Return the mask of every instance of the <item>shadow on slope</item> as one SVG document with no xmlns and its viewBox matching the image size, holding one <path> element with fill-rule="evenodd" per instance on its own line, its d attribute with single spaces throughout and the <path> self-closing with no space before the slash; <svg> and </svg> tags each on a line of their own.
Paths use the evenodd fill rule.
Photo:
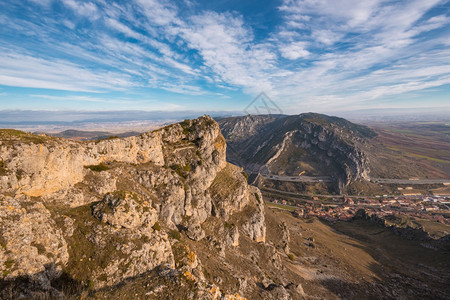
<svg viewBox="0 0 450 300">
<path fill-rule="evenodd" d="M 349 237 L 355 242 L 344 242 L 350 246 L 359 248 L 370 255 L 376 261 L 368 264 L 367 268 L 374 274 L 369 283 L 364 277 L 354 282 L 350 282 L 340 279 L 329 279 L 321 280 L 321 284 L 331 292 L 340 298 L 349 299 L 450 299 L 450 288 L 448 284 L 450 277 L 450 258 L 447 251 L 430 249 L 421 245 L 421 241 L 411 240 L 396 235 L 392 232 L 381 226 L 373 224 L 367 221 L 359 220 L 352 222 L 339 222 L 335 224 L 323 223 L 339 233 Z M 357 264 L 365 264 L 357 256 L 351 259 Z"/>
</svg>

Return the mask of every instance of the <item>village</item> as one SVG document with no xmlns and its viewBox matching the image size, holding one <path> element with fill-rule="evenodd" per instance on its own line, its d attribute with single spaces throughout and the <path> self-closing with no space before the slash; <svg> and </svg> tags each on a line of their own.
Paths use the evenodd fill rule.
<svg viewBox="0 0 450 300">
<path fill-rule="evenodd" d="M 418 219 L 424 219 L 450 225 L 450 197 L 434 196 L 421 196 L 417 195 L 411 196 L 391 196 L 385 195 L 376 197 L 352 198 L 347 197 L 328 199 L 321 199 L 314 195 L 311 200 L 297 201 L 282 199 L 270 199 L 271 203 L 291 206 L 293 215 L 297 217 L 317 217 L 321 219 L 334 222 L 337 221 L 347 221 L 353 219 L 357 211 L 361 209 L 365 209 L 368 215 L 376 214 L 379 218 L 391 215 L 399 215 L 408 216 L 411 220 Z"/>
</svg>

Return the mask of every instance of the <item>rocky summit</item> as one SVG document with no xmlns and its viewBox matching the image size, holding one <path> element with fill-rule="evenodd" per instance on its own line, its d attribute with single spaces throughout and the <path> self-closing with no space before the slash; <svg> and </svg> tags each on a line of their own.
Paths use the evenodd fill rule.
<svg viewBox="0 0 450 300">
<path fill-rule="evenodd" d="M 1 168 L 0 185 L 1 196 L 0 209 L 0 269 L 3 287 L 2 296 L 37 297 L 41 295 L 64 296 L 64 291 L 58 288 L 58 283 L 64 290 L 65 281 L 78 288 L 97 289 L 115 285 L 124 280 L 158 268 L 189 273 L 199 284 L 199 291 L 212 298 L 223 297 L 221 290 L 205 281 L 201 264 L 194 252 L 180 241 L 180 232 L 193 241 L 214 240 L 218 247 L 237 247 L 241 234 L 256 242 L 265 242 L 265 229 L 262 197 L 258 189 L 248 185 L 242 169 L 229 164 L 225 160 L 226 145 L 217 123 L 209 117 L 205 116 L 195 120 L 189 120 L 134 137 L 109 139 L 92 142 L 80 142 L 10 130 L 1 130 L 0 153 Z M 221 235 L 210 236 L 205 233 L 205 223 L 221 228 Z M 231 225 L 223 226 L 238 214 L 244 214 L 247 218 L 241 218 Z"/>
<path fill-rule="evenodd" d="M 355 220 L 356 224 L 335 228 L 316 219 L 298 219 L 287 210 L 267 206 L 258 188 L 248 185 L 248 176 L 243 169 L 226 161 L 226 143 L 218 124 L 210 117 L 205 116 L 189 120 L 136 136 L 89 141 L 73 141 L 45 135 L 35 135 L 15 130 L 0 130 L 0 299 L 239 299 L 368 298 L 383 295 L 387 298 L 404 299 L 414 297 L 446 298 L 449 294 L 445 284 L 445 265 L 434 263 L 434 259 L 445 262 L 444 254 L 417 244 L 406 244 L 390 231 L 386 232 L 363 219 Z M 424 255 L 413 264 L 397 259 L 406 257 L 404 249 L 420 250 Z M 314 148 L 328 142 L 330 133 L 319 131 Z M 387 244 L 379 243 L 374 247 L 375 238 L 386 238 Z M 342 145 L 330 142 L 337 151 L 342 151 Z M 429 281 L 421 281 L 419 274 L 426 275 Z M 391 252 L 392 245 L 401 245 Z M 309 134 L 316 135 L 312 126 Z"/>
</svg>

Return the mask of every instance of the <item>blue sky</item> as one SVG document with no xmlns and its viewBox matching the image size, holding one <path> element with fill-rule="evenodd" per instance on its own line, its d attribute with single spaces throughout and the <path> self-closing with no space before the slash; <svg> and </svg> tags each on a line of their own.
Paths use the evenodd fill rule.
<svg viewBox="0 0 450 300">
<path fill-rule="evenodd" d="M 450 2 L 435 0 L 410 0 L 404 1 L 362 0 L 194 1 L 131 0 L 127 1 L 83 0 L 0 0 L 0 110 L 162 110 L 241 111 L 263 90 L 286 113 L 299 113 L 307 111 L 334 112 L 362 109 L 436 107 L 450 108 Z"/>
</svg>

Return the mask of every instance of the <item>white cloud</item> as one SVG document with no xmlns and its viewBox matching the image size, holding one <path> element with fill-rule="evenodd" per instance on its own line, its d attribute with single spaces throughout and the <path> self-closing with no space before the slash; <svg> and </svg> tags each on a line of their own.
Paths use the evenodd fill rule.
<svg viewBox="0 0 450 300">
<path fill-rule="evenodd" d="M 97 7 L 94 3 L 90 2 L 81 2 L 74 0 L 62 0 L 65 5 L 70 8 L 76 13 L 82 16 L 85 16 L 93 20 L 98 19 L 99 15 L 99 13 Z"/>
<path fill-rule="evenodd" d="M 235 12 L 181 11 L 178 2 L 155 0 L 137 0 L 119 3 L 102 0 L 62 0 L 65 6 L 74 11 L 76 15 L 99 21 L 92 27 L 80 18 L 68 19 L 66 15 L 25 20 L 0 14 L 0 22 L 5 30 L 21 32 L 31 42 L 27 44 L 15 43 L 3 44 L 0 53 L 0 84 L 16 86 L 94 92 L 141 87 L 164 90 L 190 95 L 213 95 L 208 89 L 238 92 L 242 89 L 250 97 L 262 91 L 285 102 L 325 105 L 353 104 L 374 101 L 386 96 L 440 86 L 446 82 L 450 74 L 448 63 L 449 52 L 442 50 L 450 45 L 448 31 L 430 32 L 448 26 L 450 19 L 444 12 L 430 17 L 426 12 L 446 1 L 432 0 L 389 1 L 385 0 L 284 0 L 277 13 L 282 13 L 283 22 L 266 38 L 254 33 L 245 17 Z M 40 53 L 33 52 L 36 44 L 40 45 Z"/>
<path fill-rule="evenodd" d="M 131 29 L 127 26 L 114 19 L 110 18 L 106 18 L 105 20 L 105 24 L 109 27 L 114 29 L 124 34 L 129 37 L 136 39 L 142 39 L 145 37 Z"/>
<path fill-rule="evenodd" d="M 141 8 L 148 19 L 149 22 L 156 25 L 163 26 L 167 25 L 171 23 L 178 23 L 176 7 L 168 1 L 150 0 L 136 0 L 137 3 Z"/>
<path fill-rule="evenodd" d="M 68 28 L 72 30 L 75 28 L 75 24 L 71 21 L 66 19 L 67 20 L 63 20 L 62 23 Z"/>
<path fill-rule="evenodd" d="M 279 51 L 280 49 L 281 54 L 283 57 L 291 60 L 295 60 L 299 58 L 303 58 L 307 57 L 311 54 L 308 50 L 304 49 L 306 48 L 306 43 L 304 42 L 296 42 L 288 45 L 281 45 Z"/>
<path fill-rule="evenodd" d="M 343 35 L 342 33 L 334 32 L 330 30 L 322 29 L 315 29 L 314 31 L 313 29 L 311 36 L 313 40 L 319 43 L 329 46 L 333 45 L 335 43 L 341 39 Z"/>
<path fill-rule="evenodd" d="M 182 94 L 198 96 L 207 94 L 207 93 L 197 86 L 188 85 L 184 84 L 177 84 L 165 83 L 160 86 L 160 88 L 171 92 Z"/>
<path fill-rule="evenodd" d="M 109 71 L 93 71 L 64 60 L 53 60 L 51 61 L 22 54 L 8 52 L 3 48 L 0 54 L 0 84 L 10 86 L 22 87 L 43 88 L 61 90 L 99 92 L 106 89 L 111 90 L 118 90 L 135 86 L 130 77 L 123 74 L 116 73 Z"/>
<path fill-rule="evenodd" d="M 443 15 L 430 18 L 425 15 L 429 9 L 443 2 L 438 0 L 422 1 L 338 1 L 286 0 L 279 9 L 284 13 L 285 21 L 278 34 L 273 36 L 274 41 L 280 46 L 306 42 L 309 50 L 314 53 L 307 67 L 298 66 L 290 69 L 293 73 L 285 77 L 277 78 L 274 84 L 276 96 L 287 101 L 302 101 L 312 107 L 319 107 L 324 104 L 335 106 L 375 101 L 384 97 L 445 85 L 450 72 L 448 64 L 443 64 L 450 55 L 444 51 L 432 51 L 438 46 L 446 44 L 445 39 L 430 37 L 422 34 L 446 26 L 449 22 L 448 17 Z M 281 52 L 283 58 L 290 54 Z M 320 52 L 314 52 L 318 47 Z"/>
<path fill-rule="evenodd" d="M 179 34 L 187 43 L 189 47 L 198 51 L 202 58 L 205 66 L 216 75 L 218 80 L 226 83 L 243 87 L 254 93 L 261 89 L 272 90 L 268 71 L 273 68 L 276 56 L 270 49 L 270 45 L 254 43 L 252 31 L 245 27 L 242 19 L 238 16 L 234 16 L 229 13 L 220 14 L 213 12 L 206 12 L 200 15 L 193 16 L 190 21 L 186 26 L 179 28 Z"/>
</svg>

